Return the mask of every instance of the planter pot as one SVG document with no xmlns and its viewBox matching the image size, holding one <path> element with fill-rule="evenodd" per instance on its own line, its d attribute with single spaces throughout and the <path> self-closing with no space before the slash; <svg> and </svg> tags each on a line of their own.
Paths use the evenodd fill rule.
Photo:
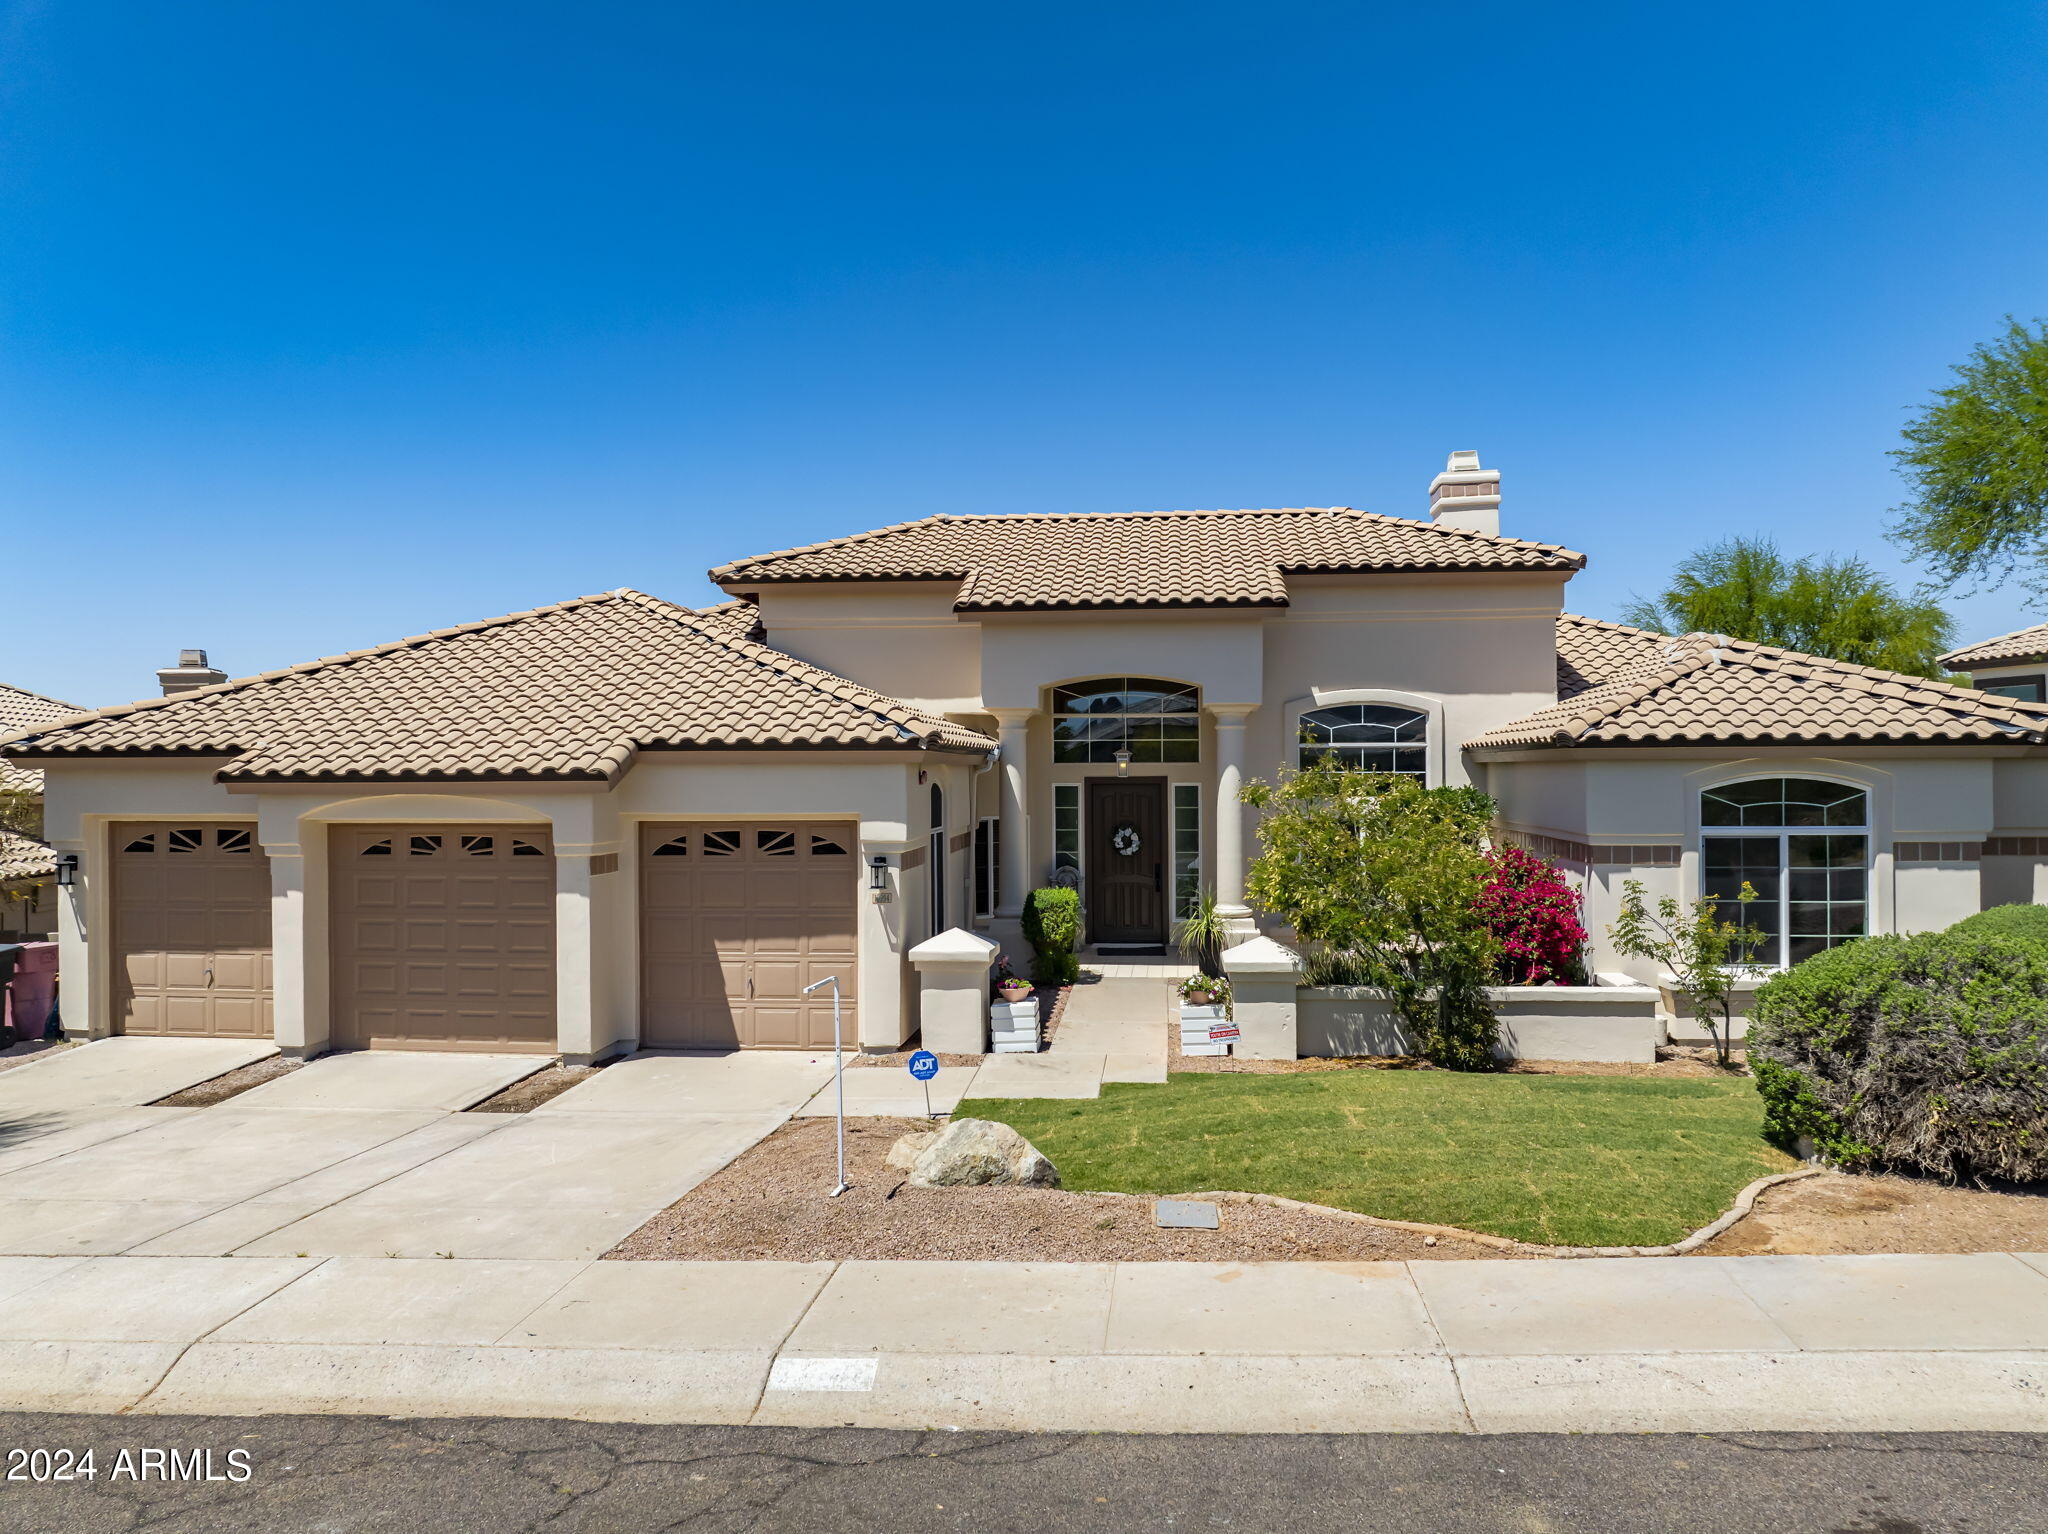
<svg viewBox="0 0 2048 1534">
<path fill-rule="evenodd" d="M 1188 1006 L 1203 1007 L 1210 1005 L 1213 999 L 1213 993 L 1206 991 L 1198 991 L 1183 994 L 1183 1003 Z"/>
<path fill-rule="evenodd" d="M 1020 1004 L 1030 997 L 1033 989 L 1027 985 L 1018 987 L 1003 987 L 999 989 L 999 994 L 1002 1001 L 1011 1005 Z"/>
</svg>

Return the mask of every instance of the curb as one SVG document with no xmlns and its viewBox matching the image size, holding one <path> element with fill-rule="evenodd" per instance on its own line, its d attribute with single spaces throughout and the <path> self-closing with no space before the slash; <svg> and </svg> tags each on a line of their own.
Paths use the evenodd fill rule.
<svg viewBox="0 0 2048 1534">
<path fill-rule="evenodd" d="M 1657 1246 L 1556 1246 L 1524 1242 L 1450 1226 L 1377 1217 L 1276 1195 L 1230 1191 L 1206 1191 L 1174 1194 L 1174 1198 L 1266 1206 L 1303 1211 L 1394 1230 L 1471 1242 L 1502 1252 L 1558 1258 L 1664 1257 L 1688 1255 L 1727 1230 L 1749 1213 L 1758 1197 L 1770 1188 L 1822 1174 L 1828 1168 L 1809 1167 L 1756 1179 L 1740 1191 L 1728 1211 L 1676 1243 Z M 1146 1199 L 1157 1196 L 1107 1192 L 1089 1194 L 1095 1197 Z"/>
</svg>

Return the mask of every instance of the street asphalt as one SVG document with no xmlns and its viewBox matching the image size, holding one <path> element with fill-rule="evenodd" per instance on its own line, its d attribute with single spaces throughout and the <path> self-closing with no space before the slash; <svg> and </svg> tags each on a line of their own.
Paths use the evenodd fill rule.
<svg viewBox="0 0 2048 1534">
<path fill-rule="evenodd" d="M 10 1534 L 104 1534 L 127 1530 L 413 1534 L 678 1530 L 701 1531 L 1174 1530 L 1329 1531 L 1396 1530 L 1401 1534 L 2019 1534 L 2048 1529 L 2048 1434 L 1142 1436 L 620 1425 L 545 1420 L 336 1417 L 154 1417 L 0 1414 L 0 1529 Z M 248 1479 L 174 1484 L 117 1474 L 125 1449 L 133 1472 L 144 1449 L 211 1454 L 215 1475 L 236 1476 L 245 1451 Z M 94 1451 L 94 1480 L 6 1479 L 50 1471 L 34 1450 Z"/>
</svg>

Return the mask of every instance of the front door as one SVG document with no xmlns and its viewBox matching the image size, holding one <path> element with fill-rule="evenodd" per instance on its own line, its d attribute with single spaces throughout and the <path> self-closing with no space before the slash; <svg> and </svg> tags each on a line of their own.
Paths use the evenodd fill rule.
<svg viewBox="0 0 2048 1534">
<path fill-rule="evenodd" d="M 1086 891 L 1089 934 L 1094 945 L 1163 945 L 1166 938 L 1166 903 L 1167 847 L 1165 837 L 1166 782 L 1162 777 L 1089 779 L 1086 786 Z"/>
</svg>

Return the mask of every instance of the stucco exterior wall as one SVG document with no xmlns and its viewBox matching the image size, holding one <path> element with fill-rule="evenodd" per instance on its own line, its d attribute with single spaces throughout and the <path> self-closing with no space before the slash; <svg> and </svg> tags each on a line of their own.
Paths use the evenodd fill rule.
<svg viewBox="0 0 2048 1534">
<path fill-rule="evenodd" d="M 82 857 L 80 881 L 57 902 L 66 1025 L 97 1037 L 111 1030 L 109 952 L 92 937 L 106 928 L 106 825 L 120 819 L 255 820 L 271 869 L 277 1042 L 294 1053 L 318 1053 L 330 1039 L 326 844 L 331 826 L 350 822 L 530 824 L 547 827 L 555 844 L 558 1046 L 573 1059 L 597 1058 L 630 1046 L 639 1037 L 639 823 L 717 818 L 857 821 L 862 858 L 848 873 L 858 884 L 861 1044 L 893 1048 L 910 1028 L 903 954 L 926 919 L 904 886 L 903 855 L 924 846 L 929 812 L 920 770 L 946 788 L 950 843 L 971 826 L 974 761 L 913 753 L 786 753 L 649 753 L 612 790 L 570 785 L 310 786 L 235 793 L 210 780 L 219 762 L 49 763 L 45 814 L 52 841 Z M 965 853 L 948 851 L 949 910 L 965 915 L 971 864 Z M 865 862 L 874 855 L 890 859 L 889 888 L 879 899 L 867 890 Z"/>
<path fill-rule="evenodd" d="M 867 582 L 850 585 L 762 586 L 757 605 L 770 645 L 895 697 L 941 713 L 977 708 L 981 692 L 980 624 L 952 611 L 958 583 L 938 582 Z"/>
</svg>

